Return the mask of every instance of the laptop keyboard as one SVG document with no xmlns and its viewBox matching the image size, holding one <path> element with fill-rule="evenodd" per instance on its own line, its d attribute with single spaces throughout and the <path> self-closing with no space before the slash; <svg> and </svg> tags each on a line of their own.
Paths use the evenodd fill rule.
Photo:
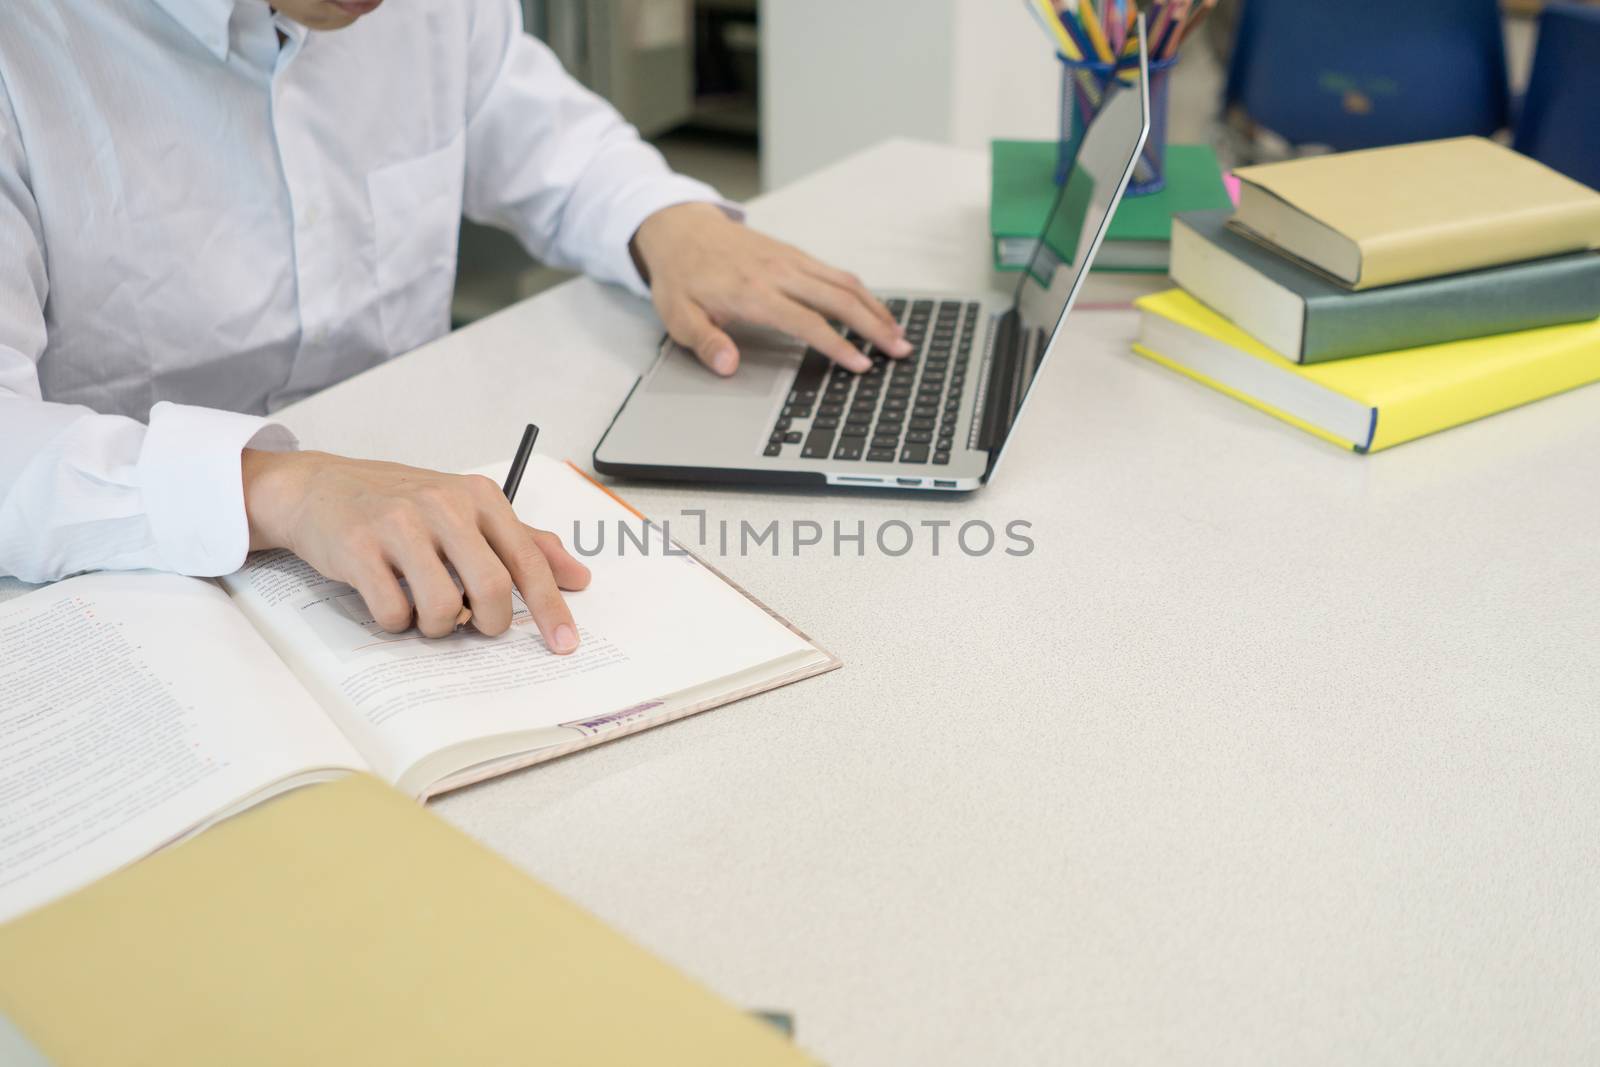
<svg viewBox="0 0 1600 1067">
<path fill-rule="evenodd" d="M 890 359 L 850 330 L 844 336 L 872 359 L 872 368 L 858 376 L 836 365 L 815 349 L 807 349 L 784 406 L 765 447 L 765 456 L 797 455 L 801 458 L 882 463 L 949 464 L 980 311 L 978 302 L 889 299 L 884 301 L 897 320 L 904 323 L 913 352 L 903 359 Z"/>
</svg>

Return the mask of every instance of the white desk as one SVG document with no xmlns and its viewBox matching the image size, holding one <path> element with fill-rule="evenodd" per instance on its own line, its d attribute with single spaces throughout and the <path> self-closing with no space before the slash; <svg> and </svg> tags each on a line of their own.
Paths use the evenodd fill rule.
<svg viewBox="0 0 1600 1067">
<path fill-rule="evenodd" d="M 1600 498 L 1600 387 L 1577 392 L 1369 458 L 1346 454 L 1129 354 L 1131 312 L 1079 312 L 1070 351 L 1047 371 L 998 484 L 963 500 L 632 487 L 624 493 L 649 514 L 702 505 L 712 521 L 946 519 L 1030 520 L 1034 555 L 929 558 L 926 539 L 908 558 L 717 558 L 717 564 L 845 659 L 842 671 L 443 799 L 445 816 L 739 1003 L 793 1009 L 802 1041 L 835 1067 L 954 1064 L 1568 1062 L 1600 1056 Z M 308 445 L 452 469 L 505 458 L 525 420 L 542 424 L 541 449 L 583 461 L 651 351 L 658 328 L 643 304 L 583 280 L 561 287 L 283 413 Z M 752 221 L 887 286 L 969 288 L 987 285 L 986 163 L 980 155 L 896 142 L 752 204 Z"/>
</svg>

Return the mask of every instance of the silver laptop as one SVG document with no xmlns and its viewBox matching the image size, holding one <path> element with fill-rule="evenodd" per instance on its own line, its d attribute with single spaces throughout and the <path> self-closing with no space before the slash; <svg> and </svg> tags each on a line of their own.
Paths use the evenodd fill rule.
<svg viewBox="0 0 1600 1067">
<path fill-rule="evenodd" d="M 1140 77 L 1112 91 L 1089 125 L 1030 262 L 1010 302 L 1002 305 L 991 296 L 909 292 L 883 298 L 915 349 L 905 359 L 890 359 L 847 330 L 847 337 L 873 358 L 871 370 L 855 375 L 791 339 L 764 333 L 734 334 L 742 352 L 740 370 L 730 378 L 719 378 L 671 340 L 664 341 L 657 360 L 635 385 L 594 452 L 594 469 L 609 476 L 777 485 L 831 485 L 943 491 L 975 490 L 995 474 L 1032 382 L 1048 355 L 1063 343 L 1064 323 L 1150 131 L 1146 47 L 1142 17 L 1138 22 Z"/>
</svg>

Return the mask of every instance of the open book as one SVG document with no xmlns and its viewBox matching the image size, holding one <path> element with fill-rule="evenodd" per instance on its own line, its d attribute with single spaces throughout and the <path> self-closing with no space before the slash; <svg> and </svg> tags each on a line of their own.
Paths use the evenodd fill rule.
<svg viewBox="0 0 1600 1067">
<path fill-rule="evenodd" d="M 576 528 L 591 551 L 605 527 L 605 549 L 584 560 L 594 574 L 589 589 L 567 596 L 583 643 L 566 658 L 549 654 L 520 601 L 510 631 L 493 639 L 466 629 L 438 640 L 382 631 L 351 587 L 325 579 L 288 552 L 263 553 L 220 582 L 151 573 L 102 573 L 69 579 L 0 605 L 0 920 L 52 899 L 201 828 L 295 786 L 366 770 L 421 799 L 832 669 L 840 662 L 682 549 L 665 543 L 661 532 L 567 465 L 536 455 L 526 470 L 516 511 L 526 522 L 559 532 L 570 546 Z"/>
</svg>

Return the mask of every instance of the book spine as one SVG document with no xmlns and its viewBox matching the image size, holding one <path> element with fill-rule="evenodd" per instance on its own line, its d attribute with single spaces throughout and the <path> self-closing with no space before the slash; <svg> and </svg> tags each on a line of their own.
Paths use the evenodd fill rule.
<svg viewBox="0 0 1600 1067">
<path fill-rule="evenodd" d="M 1306 364 L 1589 320 L 1600 315 L 1600 254 L 1560 257 L 1507 268 L 1475 272 L 1386 288 L 1307 299 L 1302 363 Z"/>
<path fill-rule="evenodd" d="M 1162 355 L 1141 341 L 1136 341 L 1131 347 L 1135 353 L 1209 388 L 1280 420 L 1296 428 L 1343 449 L 1363 453 L 1369 450 L 1366 442 L 1352 442 L 1248 394 L 1184 364 Z"/>
</svg>

